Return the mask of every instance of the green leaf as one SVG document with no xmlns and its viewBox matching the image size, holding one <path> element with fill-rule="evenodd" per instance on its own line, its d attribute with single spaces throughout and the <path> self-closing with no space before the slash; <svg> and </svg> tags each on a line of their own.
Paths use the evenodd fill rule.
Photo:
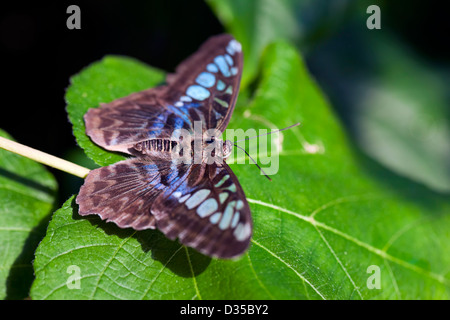
<svg viewBox="0 0 450 320">
<path fill-rule="evenodd" d="M 342 299 L 448 299 L 450 295 L 450 279 L 447 268 L 450 264 L 449 201 L 410 181 L 395 176 L 359 154 L 349 143 L 343 130 L 320 91 L 310 77 L 296 50 L 284 41 L 268 47 L 261 65 L 261 80 L 252 100 L 247 99 L 249 92 L 242 92 L 228 128 L 252 128 L 283 127 L 301 120 L 303 126 L 284 132 L 273 152 L 270 165 L 276 166 L 277 154 L 279 158 L 279 170 L 271 183 L 261 176 L 253 165 L 233 164 L 232 168 L 241 182 L 250 204 L 254 221 L 254 233 L 250 250 L 238 260 L 211 259 L 167 239 L 157 230 L 139 231 L 121 229 L 94 216 L 80 218 L 73 196 L 54 214 L 45 238 L 37 250 L 34 264 L 36 277 L 31 293 L 33 299 Z M 102 68 L 105 74 L 117 74 L 117 80 L 122 70 L 107 70 L 122 65 L 121 59 L 115 57 L 115 64 L 107 67 L 104 60 L 83 71 L 68 91 L 81 92 L 76 86 L 104 88 L 102 83 L 82 81 L 84 73 L 91 74 L 91 68 Z M 143 80 L 135 77 L 127 82 L 121 82 L 122 92 L 128 92 Z M 80 278 L 79 289 L 75 289 L 74 272 L 69 266 L 76 266 Z M 379 274 L 380 289 L 370 289 L 367 284 L 378 283 L 373 279 Z M 113 84 L 112 80 L 105 77 L 95 80 Z M 104 93 L 92 91 L 93 98 Z M 94 160 L 101 155 L 90 152 Z"/>
<path fill-rule="evenodd" d="M 85 133 L 85 127 L 83 116 L 90 108 L 98 107 L 100 103 L 106 103 L 110 102 L 118 97 L 125 96 L 132 93 L 153 87 L 164 80 L 164 73 L 154 68 L 150 68 L 141 62 L 131 58 L 116 56 L 107 56 L 101 61 L 93 64 L 78 74 L 71 78 L 71 83 L 66 93 L 67 111 L 71 122 L 73 126 L 73 132 L 80 147 L 83 148 L 86 154 L 98 164 L 102 166 L 114 163 L 125 158 L 121 154 L 108 152 L 94 144 Z"/>
<path fill-rule="evenodd" d="M 22 299 L 28 296 L 29 289 L 33 278 L 33 271 L 31 262 L 33 258 L 33 254 L 40 240 L 45 235 L 45 226 L 54 205 L 57 185 L 53 176 L 40 165 L 28 159 L 0 148 L 0 249 L 0 295 L 0 299 Z M 6 132 L 0 129 L 0 136 L 12 139 Z"/>
</svg>

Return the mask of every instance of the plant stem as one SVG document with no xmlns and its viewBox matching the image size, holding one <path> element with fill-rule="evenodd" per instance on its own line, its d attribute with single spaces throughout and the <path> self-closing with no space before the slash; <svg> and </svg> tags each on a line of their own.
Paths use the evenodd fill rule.
<svg viewBox="0 0 450 320">
<path fill-rule="evenodd" d="M 10 151 L 46 165 L 63 171 L 82 178 L 86 177 L 90 170 L 88 169 L 68 161 L 51 155 L 46 153 L 29 147 L 2 137 L 0 137 L 0 148 Z"/>
</svg>

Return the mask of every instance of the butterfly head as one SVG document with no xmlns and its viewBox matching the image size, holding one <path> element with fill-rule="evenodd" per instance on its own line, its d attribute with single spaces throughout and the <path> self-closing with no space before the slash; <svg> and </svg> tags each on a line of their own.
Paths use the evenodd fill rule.
<svg viewBox="0 0 450 320">
<path fill-rule="evenodd" d="M 218 149 L 222 148 L 221 152 L 216 153 L 215 151 L 211 154 L 214 156 L 218 158 L 214 160 L 219 163 L 220 163 L 231 155 L 232 149 L 234 145 L 233 144 L 230 140 L 222 140 L 214 137 L 210 140 L 206 141 L 206 143 L 204 146 L 206 149 L 210 144 L 214 143 L 216 147 Z M 210 153 L 208 152 L 207 152 L 203 154 L 209 157 Z"/>
<path fill-rule="evenodd" d="M 224 159 L 229 157 L 232 151 L 233 144 L 230 140 L 227 140 L 223 141 L 223 157 Z"/>
</svg>

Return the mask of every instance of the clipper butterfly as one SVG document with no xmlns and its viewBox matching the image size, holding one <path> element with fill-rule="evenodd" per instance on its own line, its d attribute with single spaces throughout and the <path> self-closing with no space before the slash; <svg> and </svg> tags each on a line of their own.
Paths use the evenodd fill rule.
<svg viewBox="0 0 450 320">
<path fill-rule="evenodd" d="M 231 152 L 231 142 L 218 139 L 225 129 L 233 112 L 238 93 L 243 64 L 241 45 L 232 36 L 224 34 L 210 38 L 196 52 L 177 67 L 176 72 L 167 76 L 165 85 L 135 93 L 89 110 L 84 117 L 87 135 L 98 145 L 108 150 L 130 154 L 130 158 L 112 165 L 96 169 L 89 173 L 76 199 L 80 216 L 95 214 L 105 220 L 114 222 L 121 228 L 131 227 L 137 230 L 157 228 L 172 240 L 178 238 L 181 243 L 211 257 L 230 258 L 241 255 L 248 248 L 252 232 L 252 221 L 249 206 L 242 188 L 229 166 L 223 161 L 207 161 L 203 154 L 211 142 L 219 143 L 220 160 L 226 158 Z M 201 123 L 201 132 L 213 129 L 218 133 L 209 140 L 194 138 L 191 145 L 200 145 L 200 161 L 180 161 L 178 150 L 183 141 L 174 132 L 181 129 L 194 134 L 195 123 Z M 182 159 L 193 160 L 196 150 L 194 146 L 194 153 L 184 152 Z"/>
</svg>

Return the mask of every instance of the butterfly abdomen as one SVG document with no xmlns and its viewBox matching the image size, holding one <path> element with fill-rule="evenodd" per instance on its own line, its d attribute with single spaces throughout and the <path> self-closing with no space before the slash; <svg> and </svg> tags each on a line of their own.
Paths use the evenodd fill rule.
<svg viewBox="0 0 450 320">
<path fill-rule="evenodd" d="M 172 150 L 178 145 L 177 141 L 173 141 L 168 139 L 153 139 L 144 141 L 138 143 L 133 146 L 133 151 L 136 151 L 141 154 L 149 154 L 152 152 L 172 152 Z"/>
</svg>

